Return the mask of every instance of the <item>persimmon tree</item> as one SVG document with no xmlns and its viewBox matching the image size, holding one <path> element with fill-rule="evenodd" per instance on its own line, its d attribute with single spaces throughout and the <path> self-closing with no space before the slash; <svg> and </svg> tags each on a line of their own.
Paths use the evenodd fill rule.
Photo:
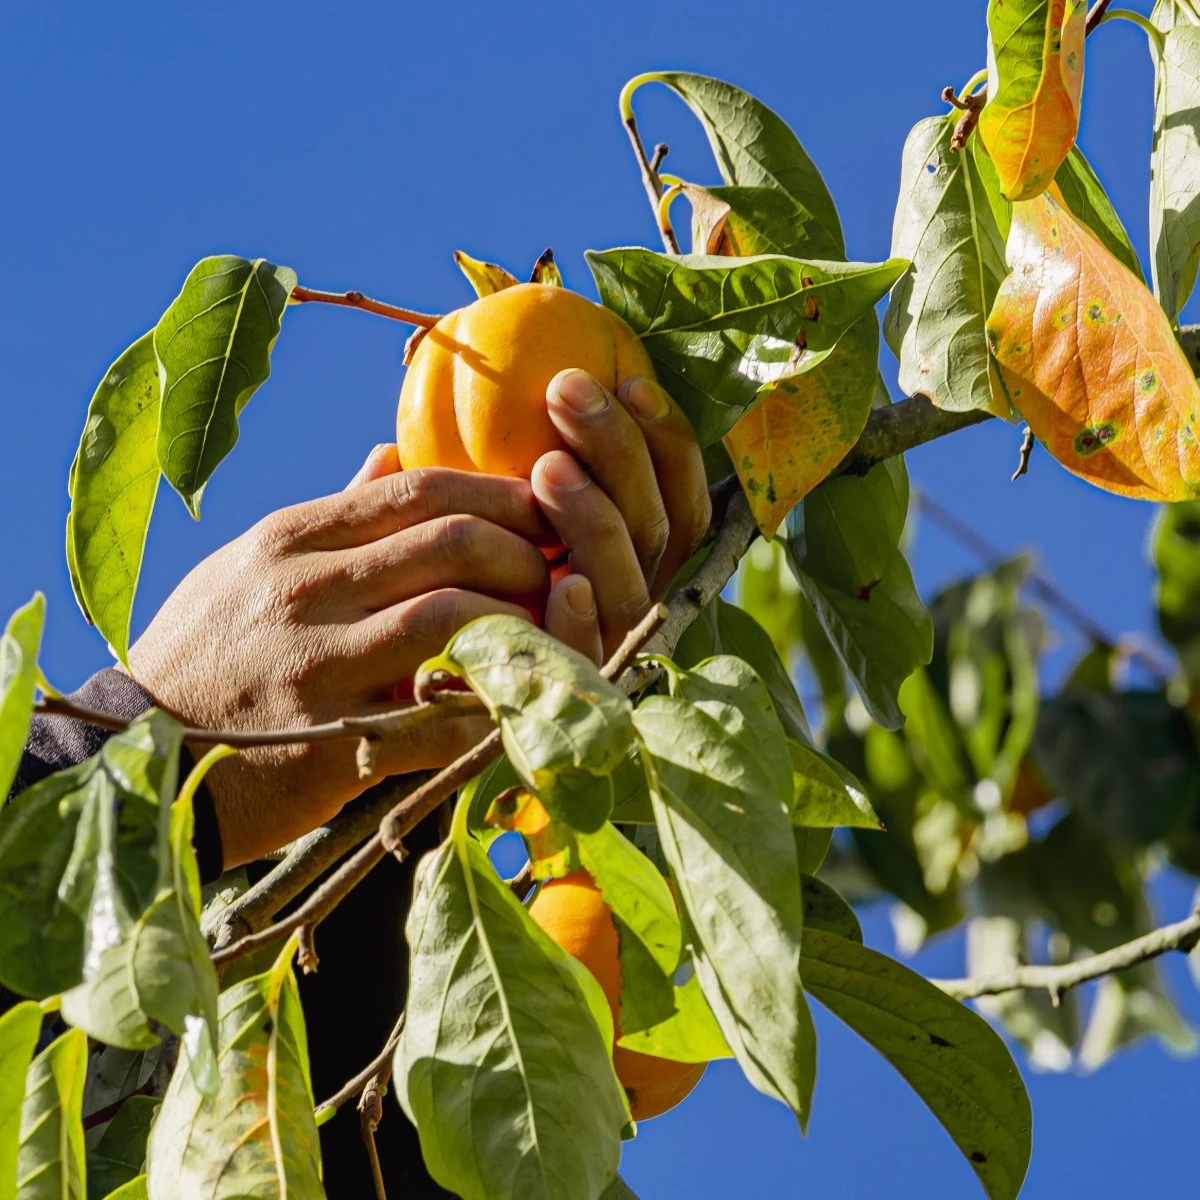
<svg viewBox="0 0 1200 1200">
<path fill-rule="evenodd" d="M 284 730 L 193 729 L 154 709 L 133 722 L 79 707 L 39 672 L 42 597 L 14 613 L 0 642 L 0 786 L 11 787 L 33 712 L 71 716 L 114 731 L 98 755 L 15 796 L 0 815 L 0 982 L 23 999 L 0 1017 L 0 1197 L 323 1197 L 319 1125 L 357 1098 L 368 1154 L 380 1121 L 416 1124 L 428 1170 L 441 1185 L 469 1198 L 630 1196 L 617 1174 L 621 1142 L 637 1132 L 612 1066 L 613 1045 L 689 1064 L 733 1057 L 752 1085 L 809 1122 L 816 1071 L 811 1002 L 825 1005 L 891 1062 L 938 1118 L 993 1200 L 1018 1195 L 1034 1132 L 1029 1100 L 997 1024 L 1040 1066 L 1099 1065 L 1121 1044 L 1149 1034 L 1185 1046 L 1194 1038 L 1165 992 L 1154 959 L 1200 944 L 1200 912 L 1151 929 L 1145 884 L 1162 862 L 1200 876 L 1200 469 L 1197 334 L 1177 322 L 1200 263 L 1200 143 L 1188 114 L 1200 104 L 1200 9 L 1189 0 L 1160 0 L 1150 19 L 1075 0 L 991 0 L 986 68 L 913 129 L 905 145 L 890 260 L 850 261 L 833 198 L 794 133 L 759 100 L 715 78 L 661 71 L 631 80 L 619 101 L 665 250 L 620 247 L 586 255 L 601 301 L 631 327 L 705 446 L 715 516 L 708 537 L 667 596 L 599 669 L 528 623 L 496 616 L 467 625 L 414 680 L 414 700 L 378 717 Z M 196 264 L 169 310 L 110 367 L 92 398 L 71 477 L 66 557 L 79 606 L 121 660 L 128 654 L 133 598 L 161 475 L 195 515 L 295 307 L 337 302 L 415 325 L 413 347 L 436 319 L 353 293 L 318 292 L 268 260 L 220 256 Z M 1021 559 L 1000 562 L 923 603 L 905 558 L 906 450 L 989 418 L 1026 423 L 1018 476 L 1035 444 L 1098 488 L 1164 504 L 1154 537 L 1160 627 L 1178 660 L 1168 664 L 1105 633 Z M 486 710 L 494 731 L 442 772 L 400 781 L 299 841 L 254 885 L 227 879 L 202 894 L 192 843 L 193 798 L 216 758 L 270 742 L 356 739 L 365 776 L 382 741 L 465 709 Z M 421 864 L 409 919 L 409 1000 L 374 1062 L 347 1062 L 340 1092 L 314 1098 L 296 968 L 316 970 L 320 925 L 362 879 L 436 813 L 445 837 Z M 1149 286 L 1119 218 L 1076 142 L 1088 37 L 1117 16 L 1142 25 L 1157 72 Z M 528 897 L 544 880 L 582 867 L 597 884 L 619 930 L 621 995 L 615 1023 L 597 981 L 530 920 Z M 666 146 L 646 152 L 631 102 L 651 82 L 675 91 L 705 128 L 722 182 L 714 186 L 663 173 Z M 865 944 L 851 903 L 890 895 L 905 944 L 966 924 L 965 978 L 930 981 Z M 1067 613 L 1092 644 L 1056 695 L 1038 686 L 1046 607 Z M 499 876 L 487 848 L 506 829 L 523 835 L 530 862 L 513 881 Z M 517 283 L 505 268 L 456 255 L 480 297 Z M 900 401 L 889 397 L 878 367 L 881 334 L 899 361 Z M 1119 688 L 1120 667 L 1139 653 L 1153 687 Z M 820 692 L 807 714 L 794 685 L 801 669 Z M 182 745 L 212 747 L 181 780 Z M 544 255 L 534 281 L 562 287 L 558 266 Z M 690 207 L 690 252 L 675 229 L 681 200 Z M 956 520 L 929 497 L 926 510 L 954 530 Z M 1099 980 L 1086 1013 L 1075 988 Z"/>
</svg>

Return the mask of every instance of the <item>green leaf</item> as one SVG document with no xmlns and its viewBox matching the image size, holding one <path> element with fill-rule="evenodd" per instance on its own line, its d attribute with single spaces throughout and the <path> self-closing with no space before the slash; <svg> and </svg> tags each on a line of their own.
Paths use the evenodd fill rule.
<svg viewBox="0 0 1200 1200">
<path fill-rule="evenodd" d="M 618 929 L 622 985 L 620 1000 L 620 1026 L 623 1031 L 638 1032 L 665 1021 L 674 1011 L 672 979 L 682 953 L 682 936 L 676 905 L 665 880 L 648 858 L 608 822 L 597 833 L 577 835 L 581 863 L 597 884 Z"/>
<path fill-rule="evenodd" d="M 215 256 L 201 260 L 189 274 L 178 297 L 163 315 L 152 335 L 163 385 L 156 452 L 163 474 L 183 498 L 193 516 L 198 518 L 202 492 L 214 470 L 238 439 L 238 416 L 256 389 L 269 375 L 271 350 L 280 331 L 282 316 L 297 279 L 294 272 L 261 259 L 249 260 L 233 256 Z"/>
<path fill-rule="evenodd" d="M 777 189 L 785 192 L 806 209 L 835 244 L 833 258 L 845 255 L 838 213 L 824 180 L 793 132 L 781 118 L 751 95 L 721 80 L 689 73 L 665 72 L 645 75 L 641 79 L 658 81 L 675 90 L 698 117 L 705 131 L 725 183 Z"/>
<path fill-rule="evenodd" d="M 12 615 L 0 640 L 0 808 L 5 803 L 19 767 L 30 725 L 34 695 L 38 681 L 37 657 L 44 623 L 45 597 L 39 592 L 25 605 Z"/>
<path fill-rule="evenodd" d="M 815 929 L 861 944 L 863 940 L 861 926 L 852 908 L 834 888 L 819 878 L 806 874 L 802 878 L 802 895 L 804 906 L 804 918 L 806 929 Z"/>
<path fill-rule="evenodd" d="M 820 869 L 830 851 L 834 830 L 830 828 L 813 828 L 793 826 L 793 834 L 798 866 L 802 873 L 811 875 Z"/>
<path fill-rule="evenodd" d="M 1128 234 L 1097 176 L 1078 146 L 1073 146 L 1057 173 L 1055 180 L 1067 208 L 1090 229 L 1115 258 L 1129 268 L 1139 279 L 1143 278 L 1141 266 Z"/>
<path fill-rule="evenodd" d="M 683 191 L 693 208 L 693 253 L 726 255 L 741 257 L 763 254 L 776 254 L 834 260 L 845 257 L 840 233 L 828 232 L 804 205 L 787 193 L 770 186 L 735 186 L 704 188 L 685 183 Z"/>
<path fill-rule="evenodd" d="M 683 962 L 675 973 L 673 983 L 673 1014 L 664 1021 L 642 1031 L 622 1035 L 618 1040 L 619 1046 L 641 1053 L 681 1062 L 698 1063 L 734 1057 L 700 984 L 691 953 L 687 951 Z"/>
<path fill-rule="evenodd" d="M 109 1194 L 104 1200 L 149 1200 L 149 1195 L 147 1189 L 147 1175 L 140 1175 Z"/>
<path fill-rule="evenodd" d="M 617 1176 L 612 1184 L 602 1194 L 601 1200 L 638 1200 L 637 1196 L 629 1186 L 621 1177 Z"/>
<path fill-rule="evenodd" d="M 419 1131 L 425 1164 L 436 1181 L 468 1200 L 574 1200 L 591 1200 L 614 1179 L 627 1109 L 611 1066 L 610 1045 L 594 1018 L 609 1011 L 596 981 L 538 929 L 464 828 L 421 862 L 407 928 L 411 955 L 407 1022 L 394 1060 L 399 1101 Z"/>
<path fill-rule="evenodd" d="M 82 1103 L 87 1065 L 87 1036 L 82 1030 L 72 1029 L 63 1034 L 32 1061 L 25 1079 L 25 1095 L 21 1118 L 16 1195 L 19 1200 L 86 1200 L 86 1155 L 82 1122 Z"/>
<path fill-rule="evenodd" d="M 820 624 L 855 683 L 872 718 L 886 728 L 897 729 L 904 719 L 897 699 L 900 686 L 917 667 L 929 661 L 933 648 L 933 626 L 916 590 L 907 561 L 899 547 L 908 503 L 907 475 L 902 462 L 892 461 L 875 466 L 862 478 L 836 478 L 821 485 L 788 515 L 786 546 L 793 571 Z"/>
<path fill-rule="evenodd" d="M 737 604 L 750 615 L 770 637 L 781 662 L 787 667 L 803 647 L 802 610 L 805 604 L 793 575 L 787 565 L 782 545 L 777 541 L 766 542 L 760 538 L 755 540 L 742 560 L 738 576 Z"/>
<path fill-rule="evenodd" d="M 132 1096 L 122 1105 L 87 1156 L 87 1200 L 104 1200 L 112 1192 L 142 1176 L 151 1124 L 161 1102 L 154 1096 Z"/>
<path fill-rule="evenodd" d="M 689 668 L 709 657 L 726 653 L 741 658 L 752 666 L 766 687 L 780 721 L 789 737 L 808 743 L 812 742 L 812 734 L 795 686 L 768 633 L 748 612 L 718 596 L 686 631 L 676 647 L 675 659 L 681 667 Z"/>
<path fill-rule="evenodd" d="M 167 715 L 152 709 L 125 731 L 112 737 L 96 756 L 75 767 L 47 777 L 14 799 L 0 815 L 0 875 L 7 883 L 0 891 L 0 981 L 19 994 L 41 997 L 65 991 L 96 974 L 104 951 L 123 940 L 165 885 L 170 874 L 169 805 L 175 790 L 182 727 Z"/>
<path fill-rule="evenodd" d="M 192 845 L 193 823 L 191 796 L 181 794 L 169 812 L 169 875 L 152 902 L 118 941 L 103 948 L 95 965 L 85 964 L 85 981 L 62 996 L 62 1009 L 65 1019 L 107 1044 L 133 1050 L 148 1049 L 159 1043 L 161 1026 L 183 1037 L 185 1056 L 202 1093 L 215 1095 L 218 985 L 209 950 L 199 925 L 200 907 L 198 877 Z"/>
<path fill-rule="evenodd" d="M 938 407 L 958 411 L 981 409 L 1006 417 L 1010 406 L 997 379 L 986 342 L 985 321 L 1006 270 L 1004 239 L 998 227 L 973 153 L 950 148 L 958 113 L 926 118 L 913 127 L 904 146 L 901 181 L 892 237 L 892 254 L 912 260 L 913 267 L 893 288 L 884 324 L 885 339 L 900 361 L 899 385 L 906 394 L 924 394 Z"/>
<path fill-rule="evenodd" d="M 113 1047 L 100 1047 L 91 1055 L 84 1099 L 85 1112 L 94 1112 L 114 1105 L 140 1090 L 151 1079 L 158 1064 L 160 1050 L 144 1051 L 129 1051 Z"/>
<path fill-rule="evenodd" d="M 31 1001 L 19 1002 L 0 1017 L 0 1200 L 15 1200 L 21 1117 L 25 1092 L 25 1080 L 41 1030 L 43 1013 L 39 1005 Z"/>
<path fill-rule="evenodd" d="M 836 760 L 805 743 L 790 739 L 788 746 L 794 785 L 794 797 L 791 812 L 791 821 L 798 826 L 813 828 L 858 827 L 880 830 L 882 825 L 859 781 Z"/>
<path fill-rule="evenodd" d="M 649 696 L 633 714 L 644 748 L 659 833 L 688 925 L 694 932 L 693 952 L 697 975 L 723 1033 L 752 1085 L 788 1104 L 804 1126 L 809 1112 L 815 1069 L 815 1035 L 798 977 L 803 911 L 795 847 L 788 818 L 792 788 L 786 741 L 763 684 L 745 662 L 720 656 L 692 671 L 672 673 L 672 696 Z"/>
<path fill-rule="evenodd" d="M 1073 690 L 1042 704 L 1032 749 L 1035 765 L 1054 794 L 1065 797 L 1083 820 L 1098 832 L 1134 845 L 1148 845 L 1183 827 L 1195 813 L 1200 792 L 1200 751 L 1186 715 L 1158 691 L 1104 692 Z"/>
<path fill-rule="evenodd" d="M 754 402 L 761 387 L 798 372 L 792 360 L 799 333 L 807 346 L 799 370 L 809 370 L 825 360 L 845 331 L 868 312 L 908 267 L 906 259 L 873 264 L 799 259 L 769 255 L 741 258 L 661 255 L 637 247 L 586 253 L 603 303 L 622 317 L 641 337 L 662 381 L 690 419 L 703 446 L 719 440 Z"/>
<path fill-rule="evenodd" d="M 457 633 L 441 656 L 422 665 L 421 673 L 444 670 L 467 681 L 500 725 L 508 757 L 528 788 L 537 795 L 552 815 L 574 829 L 589 833 L 600 829 L 612 810 L 613 790 L 610 775 L 626 755 L 632 738 L 631 705 L 621 692 L 603 678 L 593 663 L 526 621 L 506 616 L 489 616 L 472 622 Z"/>
<path fill-rule="evenodd" d="M 1186 674 L 1193 681 L 1200 680 L 1200 500 L 1161 506 L 1150 536 L 1151 555 L 1157 572 L 1155 599 L 1158 626 L 1164 637 L 1175 647 Z"/>
<path fill-rule="evenodd" d="M 985 1021 L 909 969 L 857 943 L 812 928 L 806 932 L 802 969 L 807 990 L 884 1056 L 910 1084 L 966 1156 L 991 1200 L 1010 1200 L 1018 1196 L 1030 1159 L 1032 1115 L 1025 1087 L 1004 1043 Z"/>
<path fill-rule="evenodd" d="M 1151 159 L 1150 214 L 1151 269 L 1155 295 L 1174 323 L 1194 287 L 1200 255 L 1200 144 L 1195 125 L 1195 113 L 1200 107 L 1200 27 L 1185 18 L 1178 18 L 1174 3 L 1158 3 L 1153 11 L 1153 21 L 1164 34 L 1161 54 L 1151 45 L 1156 74 L 1154 138 Z"/>
<path fill-rule="evenodd" d="M 153 332 L 148 332 L 119 356 L 96 389 L 87 411 L 83 433 L 71 469 L 68 488 L 71 501 L 66 533 L 66 552 L 81 609 L 90 622 L 94 623 L 122 662 L 126 662 L 132 609 L 159 479 L 156 443 L 159 426 L 160 388 L 158 361 L 155 354 Z"/>
<path fill-rule="evenodd" d="M 155 1196 L 202 1196 L 209 1200 L 237 1200 L 254 1195 L 286 1196 L 294 1200 L 323 1200 L 319 1138 L 316 1128 L 304 1018 L 291 961 L 295 951 L 295 938 L 289 941 L 270 971 L 235 985 L 220 995 L 219 1090 L 209 1099 L 200 1092 L 190 1071 L 175 1070 L 151 1132 L 148 1150 L 148 1191 Z"/>
</svg>

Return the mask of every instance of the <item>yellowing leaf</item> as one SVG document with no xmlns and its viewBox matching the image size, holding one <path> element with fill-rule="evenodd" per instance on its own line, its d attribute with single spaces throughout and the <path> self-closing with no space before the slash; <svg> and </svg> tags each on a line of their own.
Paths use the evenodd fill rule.
<svg viewBox="0 0 1200 1200">
<path fill-rule="evenodd" d="M 1200 495 L 1200 450 L 1195 437 L 1200 391 L 1166 316 L 1139 280 L 1069 213 L 1054 190 L 1016 206 L 1006 251 L 1011 273 L 1001 286 L 988 323 L 989 344 L 1010 399 L 1053 456 L 1074 473 L 1109 491 L 1142 499 L 1176 501 Z"/>
<path fill-rule="evenodd" d="M 473 259 L 462 251 L 454 251 L 453 256 L 456 264 L 466 277 L 479 297 L 483 297 L 517 284 L 519 280 L 504 268 L 496 264 Z"/>
<path fill-rule="evenodd" d="M 769 539 L 794 505 L 828 476 L 856 442 L 869 415 L 875 384 L 878 349 L 878 323 L 874 312 L 869 312 L 845 333 L 818 369 L 786 377 L 765 389 L 763 399 L 736 423 L 723 440 L 762 534 Z"/>
<path fill-rule="evenodd" d="M 1076 139 L 1083 79 L 1086 7 L 1084 0 L 990 0 L 988 11 L 989 41 L 989 100 L 980 117 L 979 133 L 995 163 L 1004 195 L 1013 201 L 1034 198 L 1048 187 Z"/>
</svg>

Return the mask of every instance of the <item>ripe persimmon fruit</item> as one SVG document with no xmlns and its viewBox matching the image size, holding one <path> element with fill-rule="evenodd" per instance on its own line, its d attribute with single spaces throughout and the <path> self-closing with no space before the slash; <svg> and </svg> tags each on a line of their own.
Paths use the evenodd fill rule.
<svg viewBox="0 0 1200 1200">
<path fill-rule="evenodd" d="M 536 462 L 544 453 L 565 447 L 546 410 L 546 389 L 558 371 L 576 367 L 589 373 L 614 394 L 623 381 L 634 376 L 655 376 L 650 360 L 635 332 L 613 312 L 566 288 L 531 282 L 503 288 L 443 317 L 425 335 L 415 349 L 399 397 L 396 442 L 404 469 L 438 466 L 528 479 Z"/>
<path fill-rule="evenodd" d="M 528 908 L 531 918 L 561 947 L 584 965 L 599 982 L 612 1012 L 617 1039 L 620 1035 L 619 1001 L 622 988 L 618 933 L 612 915 L 592 877 L 582 869 L 544 883 Z M 647 1055 L 615 1045 L 613 1056 L 615 1073 L 628 1095 L 633 1119 L 641 1121 L 657 1116 L 675 1106 L 695 1087 L 706 1067 L 705 1063 L 684 1063 Z"/>
</svg>

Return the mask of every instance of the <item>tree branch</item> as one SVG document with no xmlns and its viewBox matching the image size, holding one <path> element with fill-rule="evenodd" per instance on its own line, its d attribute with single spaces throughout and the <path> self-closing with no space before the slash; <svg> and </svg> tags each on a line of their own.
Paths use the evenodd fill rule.
<svg viewBox="0 0 1200 1200">
<path fill-rule="evenodd" d="M 1090 34 L 1098 27 L 1111 3 L 1111 0 L 1096 0 L 1088 12 L 1085 25 L 1085 35 Z"/>
<path fill-rule="evenodd" d="M 990 413 L 979 409 L 957 412 L 937 408 L 923 394 L 914 396 L 872 411 L 862 434 L 855 445 L 834 471 L 834 475 L 863 474 L 873 466 L 923 444 L 993 418 Z"/>
<path fill-rule="evenodd" d="M 290 300 L 295 303 L 318 302 L 355 308 L 426 329 L 432 328 L 442 318 L 438 315 L 425 314 L 372 299 L 357 290 L 338 293 L 320 291 L 297 285 L 291 293 Z"/>
<path fill-rule="evenodd" d="M 183 728 L 184 739 L 195 744 L 213 745 L 222 744 L 241 749 L 270 745 L 309 743 L 351 737 L 382 738 L 400 731 L 408 734 L 441 717 L 483 711 L 483 703 L 471 692 L 431 692 L 424 702 L 389 712 L 365 717 L 348 716 L 328 723 L 285 729 L 257 731 L 218 730 L 188 727 Z M 122 731 L 131 724 L 130 720 L 80 704 L 65 695 L 39 697 L 34 712 L 43 715 L 70 717 L 113 731 Z"/>
<path fill-rule="evenodd" d="M 307 929 L 310 934 L 388 852 L 403 854 L 403 837 L 462 785 L 468 782 L 502 752 L 501 730 L 496 729 L 468 752 L 409 794 L 384 817 L 377 833 L 320 885 L 294 913 L 262 930 L 246 936 L 212 955 L 218 969 L 244 955 L 283 939 L 296 930 Z M 602 669 L 604 676 L 610 680 L 622 672 L 639 647 L 650 638 L 668 615 L 666 606 L 656 605 L 625 639 Z"/>
<path fill-rule="evenodd" d="M 1174 951 L 1189 953 L 1200 943 L 1200 906 L 1187 919 L 1160 928 L 1110 950 L 1071 962 L 1052 966 L 1043 965 L 1021 966 L 997 975 L 953 980 L 930 980 L 938 987 L 952 997 L 963 1000 L 996 995 L 1020 989 L 1046 989 L 1055 999 L 1068 990 L 1088 981 L 1128 969 Z"/>
</svg>

